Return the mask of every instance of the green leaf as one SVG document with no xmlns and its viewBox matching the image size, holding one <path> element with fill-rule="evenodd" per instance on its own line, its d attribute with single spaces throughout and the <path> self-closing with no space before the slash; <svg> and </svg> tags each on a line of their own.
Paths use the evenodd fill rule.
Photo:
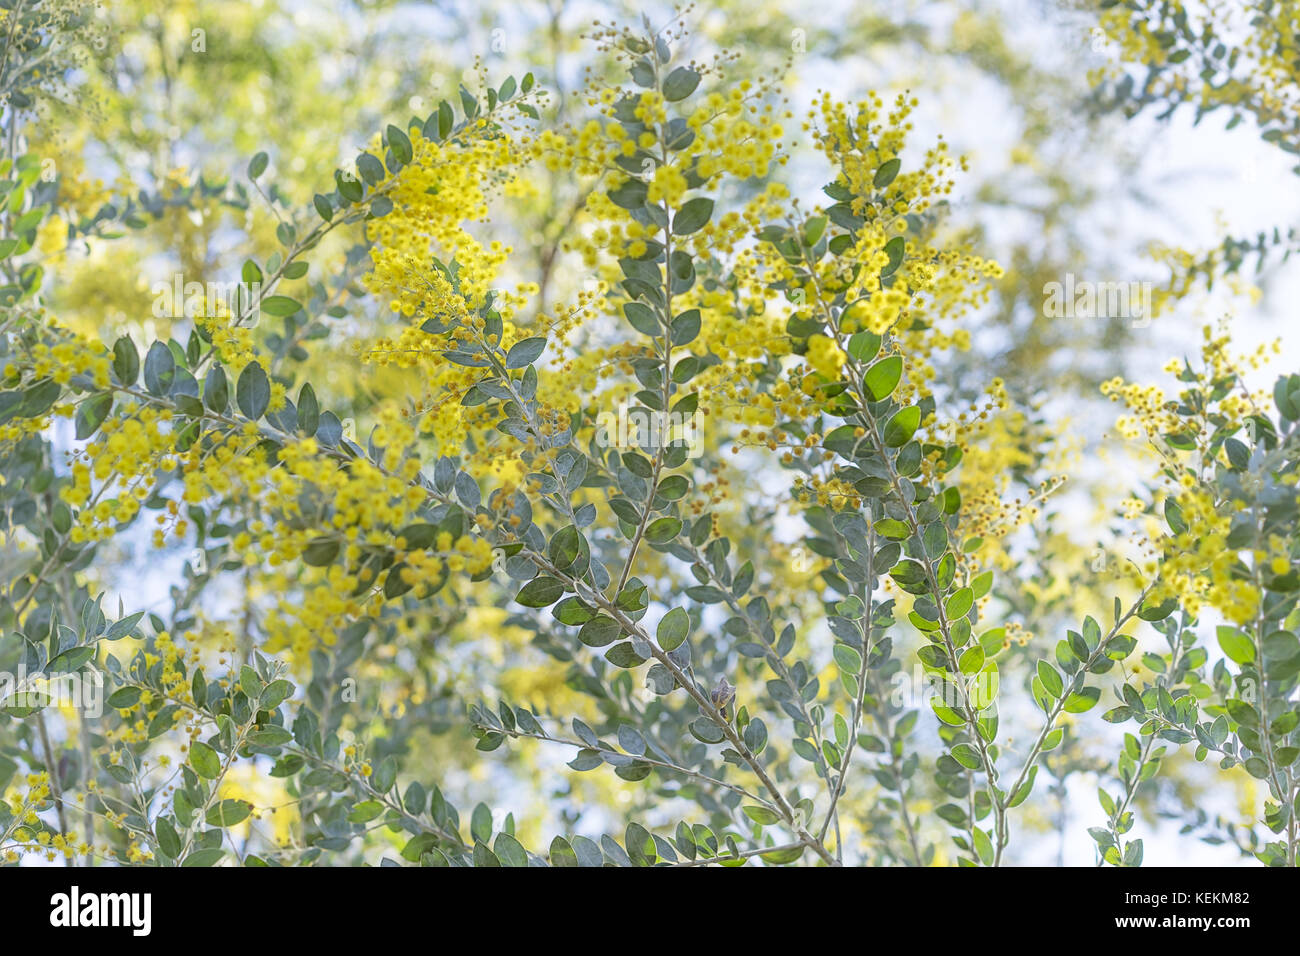
<svg viewBox="0 0 1300 956">
<path fill-rule="evenodd" d="M 674 539 L 682 529 L 682 521 L 676 517 L 667 516 L 658 519 L 648 525 L 645 532 L 646 539 L 654 543 L 663 543 Z"/>
<path fill-rule="evenodd" d="M 250 732 L 247 739 L 250 744 L 259 747 L 276 747 L 290 742 L 293 738 L 292 733 L 288 730 L 278 727 L 268 727 L 268 729 Z"/>
<path fill-rule="evenodd" d="M 704 743 L 711 744 L 721 743 L 725 736 L 723 731 L 714 721 L 702 716 L 697 718 L 688 725 L 688 729 L 694 737 Z"/>
<path fill-rule="evenodd" d="M 900 380 L 903 368 L 903 358 L 894 354 L 877 362 L 868 369 L 863 378 L 863 390 L 871 401 L 880 401 L 891 395 Z"/>
<path fill-rule="evenodd" d="M 634 728 L 626 724 L 621 724 L 618 729 L 619 746 L 626 752 L 637 756 L 644 755 L 646 748 L 646 742 L 642 734 Z"/>
<path fill-rule="evenodd" d="M 910 441 L 920 423 L 921 415 L 919 407 L 915 406 L 908 406 L 897 412 L 885 426 L 883 438 L 884 444 L 889 447 L 900 447 Z"/>
<path fill-rule="evenodd" d="M 441 140 L 446 138 L 452 130 L 454 123 L 454 111 L 452 106 L 446 100 L 441 101 L 437 112 L 438 120 L 438 138 Z"/>
<path fill-rule="evenodd" d="M 698 335 L 701 328 L 701 315 L 699 309 L 691 309 L 675 317 L 671 324 L 671 341 L 674 346 L 681 346 L 691 343 Z"/>
<path fill-rule="evenodd" d="M 253 156 L 248 165 L 247 169 L 247 173 L 250 180 L 255 180 L 263 174 L 268 166 L 269 158 L 266 152 L 260 151 Z"/>
<path fill-rule="evenodd" d="M 355 823 L 366 823 L 380 816 L 384 810 L 384 804 L 378 800 L 369 800 L 357 804 L 347 816 L 347 821 Z"/>
<path fill-rule="evenodd" d="M 788 849 L 776 850 L 760 854 L 762 860 L 766 863 L 777 865 L 781 865 L 797 861 L 804 854 L 805 844 L 801 844 Z"/>
<path fill-rule="evenodd" d="M 19 234 L 36 228 L 44 218 L 50 208 L 48 204 L 42 204 L 31 209 L 20 216 L 13 224 L 12 228 L 15 233 Z"/>
<path fill-rule="evenodd" d="M 856 675 L 862 670 L 862 655 L 854 648 L 846 644 L 836 643 L 833 649 L 833 656 L 838 666 L 843 672 Z"/>
<path fill-rule="evenodd" d="M 1217 629 L 1218 642 L 1221 648 L 1228 657 L 1237 664 L 1247 664 L 1255 661 L 1255 648 L 1252 640 L 1237 629 L 1229 626 L 1220 625 Z"/>
<path fill-rule="evenodd" d="M 209 779 L 216 779 L 221 775 L 222 763 L 220 758 L 216 751 L 208 745 L 200 741 L 196 741 L 191 746 L 189 758 L 189 763 L 200 776 Z"/>
<path fill-rule="evenodd" d="M 689 235 L 697 231 L 707 224 L 711 217 L 714 207 L 714 200 L 706 197 L 697 197 L 685 203 L 673 218 L 672 231 L 674 235 Z"/>
<path fill-rule="evenodd" d="M 602 615 L 594 618 L 582 626 L 578 633 L 578 639 L 587 646 L 600 647 L 610 644 L 622 635 L 621 625 L 613 619 Z"/>
<path fill-rule="evenodd" d="M 132 340 L 127 336 L 121 336 L 115 343 L 113 349 L 114 356 L 113 371 L 120 383 L 127 386 L 135 386 L 140 370 L 140 363 L 137 350 Z"/>
<path fill-rule="evenodd" d="M 1143 604 L 1138 613 L 1140 619 L 1150 622 L 1155 622 L 1163 620 L 1173 613 L 1177 605 L 1177 598 L 1171 598 L 1157 605 L 1152 605 L 1148 602 Z"/>
<path fill-rule="evenodd" d="M 979 752 L 970 744 L 962 743 L 954 747 L 951 753 L 952 757 L 963 767 L 967 769 L 974 770 L 981 766 L 981 758 Z"/>
<path fill-rule="evenodd" d="M 140 698 L 142 694 L 141 690 L 137 687 L 131 686 L 121 688 L 113 693 L 107 700 L 108 706 L 121 709 L 128 708 L 134 705 Z"/>
<path fill-rule="evenodd" d="M 270 399 L 270 384 L 265 371 L 257 362 L 251 362 L 245 367 L 238 380 L 236 388 L 236 398 L 239 409 L 248 419 L 255 421 L 261 418 L 268 408 Z"/>
<path fill-rule="evenodd" d="M 869 362 L 877 355 L 882 341 L 881 336 L 869 331 L 860 331 L 850 337 L 847 347 L 848 354 L 859 362 Z"/>
<path fill-rule="evenodd" d="M 1123 856 L 1124 865 L 1128 867 L 1136 867 L 1140 866 L 1143 856 L 1143 841 L 1140 839 L 1135 839 L 1126 845 Z"/>
<path fill-rule="evenodd" d="M 215 865 L 225 854 L 225 849 L 218 847 L 197 850 L 189 854 L 181 863 L 181 867 L 209 867 Z"/>
<path fill-rule="evenodd" d="M 302 310 L 303 306 L 296 300 L 291 297 L 282 295 L 271 295 L 261 300 L 260 306 L 263 313 L 277 317 L 285 317 L 293 315 Z"/>
<path fill-rule="evenodd" d="M 675 103 L 679 100 L 683 100 L 695 92 L 695 88 L 700 85 L 700 75 L 689 67 L 679 66 L 664 78 L 664 98 L 670 103 Z"/>
<path fill-rule="evenodd" d="M 1037 665 L 1037 674 L 1047 692 L 1054 698 L 1060 698 L 1064 690 L 1064 686 L 1061 676 L 1051 664 L 1044 660 L 1040 660 Z"/>
<path fill-rule="evenodd" d="M 1065 701 L 1064 710 L 1069 713 L 1082 713 L 1088 711 L 1098 702 L 1100 695 L 1100 689 L 1093 687 L 1084 687 L 1080 691 L 1069 694 Z"/>
<path fill-rule="evenodd" d="M 646 184 L 637 179 L 629 179 L 618 186 L 607 191 L 607 196 L 613 203 L 621 208 L 629 210 L 637 210 L 645 205 L 648 190 Z"/>
<path fill-rule="evenodd" d="M 646 659 L 637 654 L 631 641 L 624 641 L 609 648 L 605 653 L 605 658 L 614 666 L 627 669 L 634 668 L 645 662 Z"/>
<path fill-rule="evenodd" d="M 595 616 L 595 612 L 579 598 L 575 596 L 571 596 L 559 602 L 552 611 L 552 615 L 563 624 L 574 626 L 578 626 L 587 622 Z"/>
<path fill-rule="evenodd" d="M 897 175 L 901 167 L 901 160 L 898 158 L 892 158 L 881 165 L 876 172 L 873 178 L 873 186 L 878 189 L 883 189 L 889 186 L 893 181 Z"/>
<path fill-rule="evenodd" d="M 810 249 L 816 246 L 823 234 L 828 223 L 828 216 L 820 215 L 809 218 L 804 225 L 803 242 Z"/>
<path fill-rule="evenodd" d="M 564 584 L 558 579 L 549 576 L 539 575 L 524 586 L 517 595 L 515 600 L 522 606 L 536 608 L 547 607 L 559 600 L 564 592 Z"/>
<path fill-rule="evenodd" d="M 267 684 L 257 700 L 259 709 L 273 712 L 293 691 L 293 686 L 288 680 L 278 679 Z"/>
<path fill-rule="evenodd" d="M 897 270 L 903 259 L 905 252 L 905 240 L 903 236 L 896 236 L 886 243 L 884 250 L 889 258 L 888 264 L 881 271 L 881 278 L 890 276 Z"/>
<path fill-rule="evenodd" d="M 224 369 L 218 365 L 214 365 L 209 371 L 205 379 L 203 394 L 204 403 L 210 410 L 223 414 L 228 407 L 229 397 L 227 379 Z"/>
<path fill-rule="evenodd" d="M 486 844 L 492 835 L 492 815 L 490 810 L 484 803 L 480 802 L 473 809 L 471 816 L 471 834 L 475 840 Z"/>
<path fill-rule="evenodd" d="M 322 567 L 331 564 L 337 556 L 340 550 L 340 544 L 338 540 L 331 537 L 319 537 L 309 542 L 302 554 L 302 558 L 305 564 L 315 567 Z"/>
<path fill-rule="evenodd" d="M 297 407 L 298 430 L 308 436 L 313 436 L 319 426 L 320 416 L 319 402 L 310 383 L 304 383 L 300 392 Z"/>
<path fill-rule="evenodd" d="M 662 325 L 657 314 L 648 306 L 639 302 L 628 302 L 623 307 L 624 314 L 633 328 L 645 335 L 654 336 L 660 335 L 662 331 Z"/>
<path fill-rule="evenodd" d="M 1266 635 L 1261 643 L 1263 655 L 1266 660 L 1273 662 L 1289 660 L 1300 654 L 1300 641 L 1293 633 L 1283 630 L 1278 630 Z M 1270 676 L 1273 674 L 1270 668 Z"/>
<path fill-rule="evenodd" d="M 980 671 L 986 659 L 986 655 L 982 646 L 976 644 L 963 652 L 958 661 L 959 669 L 962 673 L 967 675 L 974 674 Z"/>
<path fill-rule="evenodd" d="M 682 644 L 688 635 L 690 628 L 690 621 L 688 613 L 683 608 L 673 608 L 660 620 L 657 630 L 656 636 L 661 648 L 666 651 L 672 651 Z"/>
<path fill-rule="evenodd" d="M 552 841 L 549 851 L 549 859 L 553 867 L 576 867 L 580 865 L 576 853 L 568 841 L 557 835 Z"/>
<path fill-rule="evenodd" d="M 560 570 L 567 570 L 574 562 L 581 551 L 582 543 L 582 536 L 573 525 L 568 525 L 556 533 L 549 542 L 548 555 L 553 565 Z"/>
<path fill-rule="evenodd" d="M 964 718 L 951 709 L 940 702 L 940 698 L 936 696 L 930 699 L 930 706 L 937 716 L 946 724 L 953 726 L 963 726 L 966 722 Z"/>
<path fill-rule="evenodd" d="M 528 866 L 527 854 L 522 845 L 514 837 L 507 833 L 501 832 L 497 836 L 493 844 L 493 852 L 504 866 L 520 868 Z"/>
<path fill-rule="evenodd" d="M 146 612 L 140 611 L 122 618 L 112 624 L 105 632 L 102 639 L 106 641 L 114 641 L 122 639 L 132 632 Z"/>
<path fill-rule="evenodd" d="M 506 356 L 505 365 L 507 369 L 517 369 L 529 365 L 537 359 L 545 349 L 547 342 L 545 337 L 538 336 L 524 339 L 512 346 Z"/>
<path fill-rule="evenodd" d="M 396 126 L 391 124 L 387 127 L 386 134 L 388 144 L 398 162 L 404 165 L 410 163 L 413 157 L 412 145 L 406 133 Z"/>
<path fill-rule="evenodd" d="M 160 815 L 155 821 L 154 829 L 157 837 L 159 850 L 168 857 L 174 858 L 182 851 L 182 843 L 171 821 L 166 817 Z"/>
<path fill-rule="evenodd" d="M 945 611 L 949 622 L 965 617 L 972 607 L 974 598 L 971 588 L 965 587 L 953 593 L 948 599 L 945 606 Z"/>
<path fill-rule="evenodd" d="M 679 475 L 672 475 L 662 479 L 656 489 L 657 494 L 669 500 L 677 500 L 684 496 L 689 490 L 690 484 L 686 477 Z"/>
<path fill-rule="evenodd" d="M 252 809 L 252 805 L 243 800 L 233 799 L 223 799 L 209 809 L 205 817 L 206 822 L 211 826 L 224 827 L 233 826 L 248 818 Z"/>
<path fill-rule="evenodd" d="M 75 436 L 77 440 L 86 439 L 95 433 L 111 412 L 113 404 L 113 395 L 110 391 L 101 394 L 92 396 L 82 401 L 77 407 L 75 418 Z"/>
<path fill-rule="evenodd" d="M 152 395 L 158 396 L 165 395 L 169 390 L 174 380 L 176 361 L 171 351 L 163 342 L 155 341 L 147 352 L 144 367 L 144 380 L 146 388 Z"/>
<path fill-rule="evenodd" d="M 384 178 L 386 172 L 382 163 L 379 159 L 369 152 L 363 152 L 358 156 L 355 164 L 358 172 L 363 180 L 368 184 L 374 186 Z"/>
<path fill-rule="evenodd" d="M 1007 807 L 1014 807 L 1018 806 L 1025 801 L 1030 794 L 1034 786 L 1039 767 L 1035 765 L 1030 768 L 1029 774 L 1021 787 L 1012 795 Z M 1045 746 L 1044 750 L 1052 749 Z"/>
<path fill-rule="evenodd" d="M 780 818 L 778 814 L 770 808 L 753 805 L 746 805 L 742 807 L 744 813 L 752 820 L 761 826 L 767 826 L 779 822 Z"/>
</svg>

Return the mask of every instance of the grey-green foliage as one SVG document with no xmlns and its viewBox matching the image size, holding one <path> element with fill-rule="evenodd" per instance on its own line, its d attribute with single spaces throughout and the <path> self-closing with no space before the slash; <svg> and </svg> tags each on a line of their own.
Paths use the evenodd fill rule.
<svg viewBox="0 0 1300 956">
<path fill-rule="evenodd" d="M 1104 714 L 1108 721 L 1136 726 L 1138 735 L 1127 733 L 1118 764 L 1118 791 L 1098 791 L 1107 824 L 1089 829 L 1106 863 L 1134 865 L 1142 861 L 1142 839 L 1124 839 L 1134 826 L 1133 800 L 1143 783 L 1155 776 L 1169 748 L 1191 747 L 1198 762 L 1215 757 L 1221 771 L 1240 767 L 1268 788 L 1263 824 L 1276 840 L 1230 823 L 1218 826 L 1243 851 L 1270 865 L 1295 865 L 1300 841 L 1300 713 L 1293 700 L 1300 677 L 1300 642 L 1294 633 L 1300 624 L 1300 577 L 1285 556 L 1267 557 L 1277 541 L 1292 552 L 1299 537 L 1300 505 L 1295 488 L 1300 445 L 1300 375 L 1281 376 L 1275 384 L 1273 415 L 1257 407 L 1240 422 L 1216 404 L 1241 385 L 1237 372 L 1227 372 L 1216 378 L 1184 366 L 1177 412 L 1188 424 L 1160 437 L 1172 448 L 1192 446 L 1193 421 L 1203 417 L 1211 431 L 1203 486 L 1230 521 L 1221 556 L 1231 580 L 1241 582 L 1256 603 L 1252 615 L 1215 625 L 1216 662 L 1209 668 L 1210 651 L 1197 618 L 1186 611 L 1173 615 L 1177 603 L 1172 597 L 1144 614 L 1164 638 L 1166 648 L 1141 657 L 1150 679 L 1129 679 L 1116 690 L 1117 705 Z M 1203 532 L 1191 525 L 1176 499 L 1168 499 L 1162 514 L 1175 548 L 1184 548 Z M 1192 815 L 1188 831 L 1204 826 L 1209 817 L 1203 809 Z M 1212 834 L 1208 842 L 1224 842 L 1224 837 Z"/>
</svg>

